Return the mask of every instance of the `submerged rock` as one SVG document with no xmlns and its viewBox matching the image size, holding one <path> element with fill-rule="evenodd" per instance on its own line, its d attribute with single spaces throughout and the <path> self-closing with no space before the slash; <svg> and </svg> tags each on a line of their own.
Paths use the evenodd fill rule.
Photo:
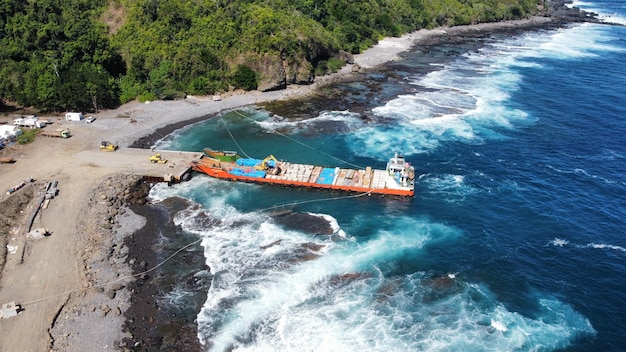
<svg viewBox="0 0 626 352">
<path fill-rule="evenodd" d="M 269 244 L 261 246 L 260 249 L 263 250 L 264 250 L 279 244 L 282 242 L 282 239 L 279 239 Z"/>
<path fill-rule="evenodd" d="M 315 235 L 332 235 L 334 232 L 333 228 L 327 220 L 321 217 L 305 213 L 290 213 L 286 215 L 277 217 L 274 220 L 279 224 L 287 228 Z"/>
<path fill-rule="evenodd" d="M 330 282 L 331 286 L 341 286 L 352 282 L 358 280 L 365 279 L 373 277 L 372 273 L 364 272 L 360 272 L 356 273 L 348 273 L 340 275 L 336 275 L 330 278 Z"/>
</svg>

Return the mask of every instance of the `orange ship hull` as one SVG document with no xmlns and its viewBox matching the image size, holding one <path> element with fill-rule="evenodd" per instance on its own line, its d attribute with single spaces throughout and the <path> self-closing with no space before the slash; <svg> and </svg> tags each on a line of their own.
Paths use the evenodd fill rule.
<svg viewBox="0 0 626 352">
<path fill-rule="evenodd" d="M 295 187 L 323 189 L 362 193 L 402 196 L 410 197 L 414 196 L 414 191 L 412 187 L 407 187 L 395 186 L 395 188 L 384 186 L 380 180 L 377 184 L 373 179 L 379 179 L 386 176 L 380 176 L 387 173 L 383 170 L 350 170 L 342 169 L 344 175 L 349 174 L 367 175 L 357 182 L 336 176 L 332 184 L 327 184 L 316 182 L 312 182 L 308 179 L 313 179 L 313 176 L 302 176 L 308 180 L 290 178 L 283 176 L 275 176 L 269 175 L 265 177 L 246 176 L 245 174 L 234 174 L 232 170 L 237 169 L 251 171 L 253 167 L 241 167 L 231 163 L 220 162 L 219 160 L 211 158 L 202 158 L 194 166 L 194 170 L 198 171 L 215 178 L 224 180 L 263 184 L 268 184 Z M 291 168 L 295 165 L 301 168 L 312 170 L 315 168 L 322 168 L 311 165 L 295 164 L 290 164 Z M 364 179 L 370 176 L 370 182 Z M 334 182 L 340 182 L 343 184 L 337 184 Z"/>
</svg>

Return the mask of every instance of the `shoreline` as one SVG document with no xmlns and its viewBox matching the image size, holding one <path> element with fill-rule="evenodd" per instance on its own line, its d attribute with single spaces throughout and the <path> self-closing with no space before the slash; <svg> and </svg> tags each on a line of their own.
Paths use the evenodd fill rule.
<svg viewBox="0 0 626 352">
<path fill-rule="evenodd" d="M 303 99 L 316 93 L 318 89 L 335 84 L 358 80 L 368 72 L 376 70 L 380 67 L 401 59 L 401 55 L 417 45 L 427 46 L 461 41 L 467 38 L 472 38 L 499 33 L 519 33 L 531 30 L 540 30 L 556 28 L 565 23 L 549 17 L 540 17 L 536 16 L 528 19 L 433 29 L 423 29 L 397 37 L 385 38 L 361 54 L 354 55 L 354 63 L 345 65 L 338 72 L 316 78 L 315 82 L 310 85 L 288 86 L 285 90 L 265 92 L 237 92 L 224 96 L 221 101 L 215 102 L 209 97 L 199 97 L 189 96 L 183 100 L 166 102 L 162 101 L 144 104 L 144 108 L 139 110 L 140 103 L 131 103 L 121 111 L 129 114 L 141 123 L 149 122 L 154 116 L 153 105 L 157 104 L 159 109 L 164 104 L 176 105 L 180 109 L 170 121 L 165 121 L 149 126 L 152 132 L 136 136 L 135 140 L 126 142 L 127 147 L 150 149 L 159 140 L 179 129 L 214 117 L 221 113 L 231 109 L 295 99 Z M 197 107 L 204 107 L 205 111 L 202 115 L 193 115 Z M 103 116 L 115 116 L 107 111 Z M 182 116 L 187 109 L 189 114 Z"/>
<path fill-rule="evenodd" d="M 391 38 L 387 40 L 372 53 L 355 60 L 355 64 L 344 67 L 344 71 L 327 77 L 313 89 L 306 88 L 304 94 L 290 94 L 290 98 L 279 100 L 296 99 L 304 99 L 315 92 L 317 88 L 353 80 L 358 80 L 361 74 L 377 69 L 381 66 L 399 59 L 401 54 L 418 45 L 436 45 L 443 42 L 455 42 L 474 37 L 494 34 L 489 25 L 483 25 L 470 31 L 455 29 L 451 31 L 441 30 L 432 30 L 417 36 L 409 34 L 401 38 Z M 130 310 L 124 327 L 128 328 L 128 322 L 139 325 L 133 329 L 133 337 L 144 342 L 143 347 L 157 348 L 161 346 L 189 351 L 204 351 L 203 346 L 199 340 L 191 341 L 190 332 L 185 329 L 181 329 L 174 339 L 170 333 L 165 337 L 159 335 L 158 330 L 171 331 L 171 326 L 193 328 L 193 332 L 197 333 L 198 326 L 196 322 L 178 318 L 173 322 L 164 315 L 161 307 L 150 306 L 145 300 L 138 298 L 139 302 L 133 302 L 135 312 L 142 311 L 140 315 L 132 314 Z M 153 133 L 143 136 L 132 144 L 131 147 L 144 148 L 151 148 L 157 141 L 181 128 L 212 118 L 225 110 L 183 121 L 178 121 L 159 128 Z M 543 19 L 538 21 L 530 20 L 519 23 L 515 22 L 494 24 L 499 33 L 509 33 L 526 31 L 530 28 L 537 30 L 547 29 L 555 25 L 551 21 Z M 159 291 L 157 282 L 147 282 L 142 284 L 141 295 L 155 297 Z M 145 237 L 147 233 L 154 233 L 154 224 L 139 230 L 126 239 L 142 236 L 147 243 L 156 240 Z M 165 210 L 158 210 L 147 204 L 144 215 L 152 222 L 164 216 L 155 216 L 155 213 Z M 151 326 L 145 322 L 146 316 L 150 317 Z M 124 345 L 131 345 L 132 341 L 128 339 Z M 156 257 L 156 252 L 151 252 L 150 257 Z M 159 226 L 166 226 L 166 222 L 162 221 Z M 359 66 L 358 62 L 371 64 Z M 354 71 L 353 67 L 358 67 L 358 72 Z"/>
<path fill-rule="evenodd" d="M 42 302 L 35 306 L 27 306 L 19 316 L 8 320 L 0 320 L 0 328 L 8 334 L 0 344 L 0 350 L 114 350 L 118 349 L 131 350 L 136 348 L 120 341 L 128 336 L 121 327 L 129 318 L 124 316 L 130 302 L 130 282 L 106 288 L 105 283 L 127 277 L 126 269 L 130 270 L 128 248 L 123 242 L 139 233 L 149 219 L 130 211 L 123 199 L 135 181 L 112 170 L 97 169 L 87 163 L 77 161 L 73 156 L 81 150 L 96 147 L 94 141 L 108 139 L 122 147 L 137 146 L 148 148 L 157 140 L 184 126 L 207 119 L 229 109 L 281 100 L 305 98 L 321 87 L 350 80 L 358 80 L 361 74 L 398 59 L 402 53 L 417 45 L 435 45 L 444 42 L 490 34 L 556 28 L 564 23 L 546 17 L 535 17 L 525 20 L 417 31 L 398 38 L 386 38 L 362 54 L 355 55 L 354 64 L 344 66 L 339 72 L 319 78 L 309 86 L 290 86 L 282 91 L 229 94 L 217 103 L 208 97 L 188 97 L 181 101 L 140 103 L 136 102 L 95 114 L 96 121 L 90 125 L 62 122 L 78 133 L 67 141 L 36 141 L 32 144 L 9 151 L 18 156 L 18 162 L 6 174 L 0 185 L 7 188 L 31 172 L 36 180 L 44 180 L 54 175 L 64 187 L 51 209 L 41 214 L 38 223 L 54 230 L 54 235 L 40 242 L 27 244 L 26 260 L 18 267 L 8 262 L 1 275 L 0 303 L 12 300 L 30 301 L 34 298 L 71 291 L 64 298 Z M 30 296 L 23 294 L 24 286 L 46 276 L 64 278 L 40 288 L 36 286 Z M 37 163 L 38 170 L 29 170 L 29 163 Z M 57 148 L 51 156 L 49 143 Z M 48 263 L 44 271 L 38 263 Z M 73 205 L 66 209 L 58 203 Z M 114 185 L 126 182 L 121 189 Z M 105 210 L 93 210 L 101 205 Z M 151 309 L 160 310 L 154 304 Z M 134 118 L 137 123 L 128 123 Z"/>
<path fill-rule="evenodd" d="M 231 109 L 295 99 L 302 99 L 315 94 L 318 89 L 331 85 L 360 79 L 363 74 L 400 59 L 401 55 L 417 45 L 435 45 L 445 42 L 452 43 L 470 37 L 477 37 L 500 33 L 519 33 L 531 30 L 539 30 L 556 28 L 569 23 L 549 17 L 534 16 L 528 19 L 432 29 L 422 29 L 396 38 L 392 37 L 385 38 L 361 54 L 354 55 L 354 62 L 346 65 L 336 72 L 323 76 L 317 77 L 311 85 L 289 85 L 286 89 L 266 92 L 254 91 L 247 92 L 235 91 L 222 96 L 220 101 L 213 101 L 212 97 L 187 96 L 184 100 L 145 102 L 147 103 L 131 102 L 113 110 L 106 110 L 94 115 L 97 119 L 134 119 L 143 130 L 135 134 L 132 129 L 118 132 L 116 139 L 118 146 L 150 149 L 155 142 L 182 127 L 206 120 Z"/>
</svg>

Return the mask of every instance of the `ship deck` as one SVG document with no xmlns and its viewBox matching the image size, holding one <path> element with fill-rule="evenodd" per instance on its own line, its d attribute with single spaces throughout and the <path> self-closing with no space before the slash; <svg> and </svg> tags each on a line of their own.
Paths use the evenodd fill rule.
<svg viewBox="0 0 626 352">
<path fill-rule="evenodd" d="M 329 168 L 313 165 L 284 162 L 280 162 L 280 172 L 275 175 L 268 171 L 263 177 L 256 174 L 254 166 L 242 166 L 229 162 L 223 162 L 210 158 L 203 158 L 198 161 L 194 167 L 196 170 L 217 178 L 248 182 L 278 184 L 289 186 L 319 188 L 359 192 L 413 196 L 413 189 L 399 185 L 385 170 L 372 169 L 370 166 L 360 170 L 340 168 Z M 233 169 L 242 173 L 233 174 Z"/>
</svg>

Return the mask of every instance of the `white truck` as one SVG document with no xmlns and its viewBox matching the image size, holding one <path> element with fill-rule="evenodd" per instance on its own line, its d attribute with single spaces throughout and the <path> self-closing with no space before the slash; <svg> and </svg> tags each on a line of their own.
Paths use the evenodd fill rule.
<svg viewBox="0 0 626 352">
<path fill-rule="evenodd" d="M 83 120 L 84 117 L 82 113 L 78 112 L 69 112 L 65 114 L 65 119 L 69 121 L 79 121 Z"/>
<path fill-rule="evenodd" d="M 39 120 L 35 115 L 25 117 L 19 118 L 13 120 L 14 125 L 21 127 L 40 128 L 45 126 L 47 122 Z"/>
</svg>

